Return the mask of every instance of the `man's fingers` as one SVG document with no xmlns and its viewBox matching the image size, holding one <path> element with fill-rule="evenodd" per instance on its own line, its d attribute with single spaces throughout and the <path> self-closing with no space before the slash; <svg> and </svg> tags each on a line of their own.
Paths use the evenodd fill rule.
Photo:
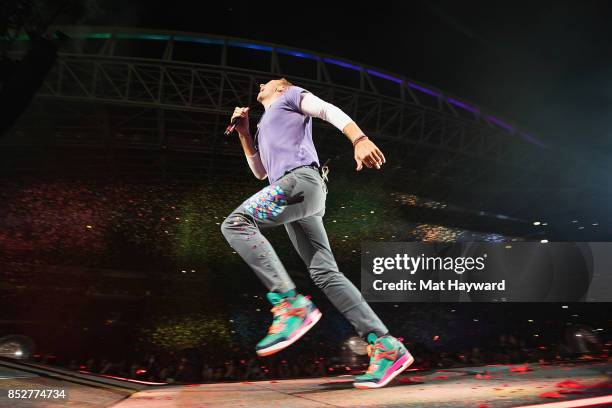
<svg viewBox="0 0 612 408">
<path fill-rule="evenodd" d="M 367 167 L 370 168 L 374 167 L 376 164 L 376 162 L 373 158 L 372 160 L 371 154 L 369 154 L 367 155 L 361 159 L 355 159 L 357 160 Z"/>
<path fill-rule="evenodd" d="M 376 166 L 378 163 L 378 159 L 375 155 L 373 151 L 366 156 L 365 161 L 367 163 L 373 166 Z"/>
<path fill-rule="evenodd" d="M 244 108 L 240 107 L 235 107 L 234 111 L 231 117 L 232 121 L 237 118 L 246 119 L 248 118 L 248 113 L 250 109 L 249 107 Z"/>
<path fill-rule="evenodd" d="M 377 148 L 377 152 L 382 159 L 384 164 L 385 162 L 386 164 L 386 159 L 384 155 L 381 150 Z"/>
<path fill-rule="evenodd" d="M 373 151 L 371 155 L 376 162 L 377 165 L 381 165 L 384 163 L 384 159 L 381 152 L 377 149 L 374 151 Z"/>
<path fill-rule="evenodd" d="M 357 166 L 356 171 L 360 171 L 363 167 L 363 164 L 361 160 L 355 159 L 357 164 Z"/>
<path fill-rule="evenodd" d="M 376 156 L 374 152 L 372 152 L 364 159 L 364 163 L 365 163 L 367 167 L 372 168 L 380 169 L 382 163 Z"/>
</svg>

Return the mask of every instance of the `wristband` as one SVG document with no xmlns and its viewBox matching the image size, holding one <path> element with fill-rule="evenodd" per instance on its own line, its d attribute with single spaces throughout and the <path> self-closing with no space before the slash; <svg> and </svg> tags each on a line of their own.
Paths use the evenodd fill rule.
<svg viewBox="0 0 612 408">
<path fill-rule="evenodd" d="M 352 142 L 354 148 L 360 141 L 362 141 L 368 139 L 368 137 L 366 135 L 362 135 L 360 136 Z"/>
</svg>

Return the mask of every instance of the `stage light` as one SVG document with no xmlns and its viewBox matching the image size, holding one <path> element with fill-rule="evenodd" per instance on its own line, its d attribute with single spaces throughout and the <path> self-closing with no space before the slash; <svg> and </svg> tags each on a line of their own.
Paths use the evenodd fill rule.
<svg viewBox="0 0 612 408">
<path fill-rule="evenodd" d="M 399 78 L 395 77 L 376 71 L 368 69 L 366 69 L 366 72 L 374 76 L 375 76 L 394 82 L 401 84 L 403 83 L 403 80 Z"/>
<path fill-rule="evenodd" d="M 327 58 L 323 58 L 324 62 L 343 67 L 344 68 L 350 69 L 358 71 L 361 71 L 361 67 L 342 61 L 334 59 Z"/>
<path fill-rule="evenodd" d="M 121 39 L 131 39 L 129 40 L 138 39 L 149 40 L 166 41 L 170 39 L 170 35 L 150 34 L 132 34 L 130 33 L 122 34 L 121 33 L 116 35 L 116 38 Z"/>
<path fill-rule="evenodd" d="M 347 347 L 354 353 L 358 355 L 363 355 L 367 354 L 367 343 L 362 339 L 359 337 L 355 336 L 350 338 L 346 341 L 346 343 Z"/>
<path fill-rule="evenodd" d="M 228 41 L 228 45 L 243 48 L 253 49 L 265 51 L 272 51 L 274 47 L 257 44 L 243 42 L 233 41 Z"/>
<path fill-rule="evenodd" d="M 477 114 L 479 113 L 479 110 L 465 103 L 450 97 L 446 100 L 450 103 L 472 113 Z"/>
<path fill-rule="evenodd" d="M 436 97 L 440 97 L 441 95 L 441 93 L 436 91 L 434 91 L 416 84 L 414 83 L 408 83 L 408 86 L 411 88 L 418 90 L 422 92 L 430 95 Z"/>
<path fill-rule="evenodd" d="M 174 39 L 175 41 L 200 43 L 209 44 L 221 45 L 223 44 L 223 40 L 219 39 L 208 38 L 202 37 L 180 36 L 175 36 Z"/>
<path fill-rule="evenodd" d="M 542 224 L 538 221 L 536 221 L 532 223 L 534 224 L 532 225 L 537 225 L 535 226 Z"/>
<path fill-rule="evenodd" d="M 280 53 L 297 57 L 310 59 L 317 60 L 318 58 L 317 56 L 310 54 L 298 51 L 281 48 L 277 48 L 276 51 Z"/>
<path fill-rule="evenodd" d="M 21 359 L 28 359 L 32 355 L 32 351 L 35 347 L 33 341 L 28 337 L 20 335 L 9 335 L 0 338 L 0 357 L 4 356 L 5 357 Z"/>
<path fill-rule="evenodd" d="M 488 116 L 487 119 L 493 123 L 501 127 L 511 133 L 515 132 L 514 131 L 514 128 L 511 126 L 502 121 L 497 118 L 492 116 Z"/>
</svg>

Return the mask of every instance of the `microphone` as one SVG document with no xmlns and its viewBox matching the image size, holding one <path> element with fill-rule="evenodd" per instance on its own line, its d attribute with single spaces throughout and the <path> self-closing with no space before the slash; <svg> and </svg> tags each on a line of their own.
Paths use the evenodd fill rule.
<svg viewBox="0 0 612 408">
<path fill-rule="evenodd" d="M 232 119 L 230 123 L 226 128 L 224 135 L 228 136 L 229 135 L 235 130 L 235 128 L 239 122 L 240 121 L 240 117 L 234 117 L 236 118 Z"/>
</svg>

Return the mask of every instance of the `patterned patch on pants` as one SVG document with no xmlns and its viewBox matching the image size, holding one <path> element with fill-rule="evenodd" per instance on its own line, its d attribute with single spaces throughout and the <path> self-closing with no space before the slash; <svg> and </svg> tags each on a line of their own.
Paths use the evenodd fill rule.
<svg viewBox="0 0 612 408">
<path fill-rule="evenodd" d="M 243 206 L 250 214 L 259 219 L 265 219 L 279 214 L 287 207 L 287 198 L 284 191 L 277 185 L 275 186 L 269 186 L 260 191 L 260 192 L 249 199 Z"/>
</svg>

